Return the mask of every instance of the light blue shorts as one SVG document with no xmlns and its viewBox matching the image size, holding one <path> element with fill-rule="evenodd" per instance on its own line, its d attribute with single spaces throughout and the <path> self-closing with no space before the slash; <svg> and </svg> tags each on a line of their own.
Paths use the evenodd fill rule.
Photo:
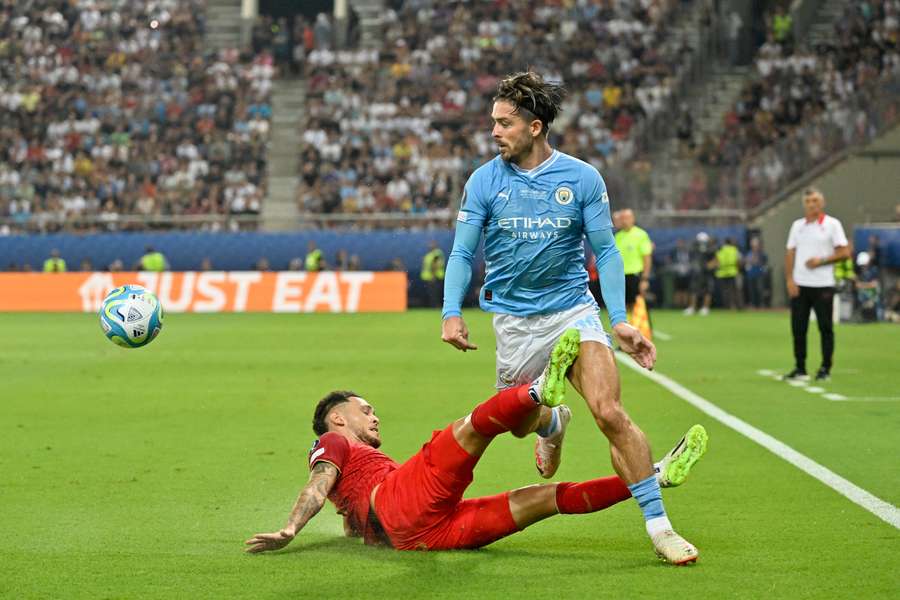
<svg viewBox="0 0 900 600">
<path fill-rule="evenodd" d="M 497 349 L 496 354 L 497 388 L 502 389 L 531 382 L 539 376 L 547 364 L 553 346 L 567 329 L 574 328 L 580 332 L 582 342 L 591 341 L 598 342 L 612 348 L 612 340 L 603 327 L 598 306 L 594 303 L 586 303 L 558 313 L 522 317 L 504 314 L 494 314 L 493 323 Z"/>
</svg>

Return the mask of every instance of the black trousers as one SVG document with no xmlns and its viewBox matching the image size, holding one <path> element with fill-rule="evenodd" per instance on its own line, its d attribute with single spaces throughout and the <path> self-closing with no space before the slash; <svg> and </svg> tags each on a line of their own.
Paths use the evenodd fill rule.
<svg viewBox="0 0 900 600">
<path fill-rule="evenodd" d="M 831 287 L 814 288 L 800 286 L 798 296 L 791 299 L 791 318 L 794 352 L 796 367 L 805 370 L 807 350 L 807 334 L 811 309 L 815 311 L 821 340 L 822 368 L 831 369 L 834 350 L 833 312 L 833 301 L 835 289 Z"/>
</svg>

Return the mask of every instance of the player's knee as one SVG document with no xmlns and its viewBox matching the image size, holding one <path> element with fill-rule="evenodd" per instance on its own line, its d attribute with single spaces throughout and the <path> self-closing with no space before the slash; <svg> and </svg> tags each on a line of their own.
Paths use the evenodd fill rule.
<svg viewBox="0 0 900 600">
<path fill-rule="evenodd" d="M 595 421 L 600 429 L 607 435 L 615 435 L 627 429 L 629 423 L 629 419 L 623 408 L 617 403 L 605 403 L 597 408 L 593 413 Z"/>
<path fill-rule="evenodd" d="M 523 438 L 527 436 L 534 430 L 526 425 L 519 425 L 519 426 L 510 430 L 510 432 L 514 437 L 519 438 Z"/>
</svg>

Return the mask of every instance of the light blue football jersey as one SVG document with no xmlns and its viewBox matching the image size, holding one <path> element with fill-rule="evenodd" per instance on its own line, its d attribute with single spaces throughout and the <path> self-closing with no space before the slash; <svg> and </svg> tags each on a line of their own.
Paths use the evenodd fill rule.
<svg viewBox="0 0 900 600">
<path fill-rule="evenodd" d="M 475 170 L 466 184 L 458 221 L 482 227 L 485 244 L 484 249 L 486 265 L 485 282 L 481 292 L 480 306 L 485 311 L 523 316 L 559 312 L 580 304 L 595 302 L 588 289 L 583 240 L 585 233 L 611 228 L 608 193 L 602 177 L 595 167 L 555 149 L 549 158 L 532 170 L 524 170 L 497 157 Z"/>
</svg>

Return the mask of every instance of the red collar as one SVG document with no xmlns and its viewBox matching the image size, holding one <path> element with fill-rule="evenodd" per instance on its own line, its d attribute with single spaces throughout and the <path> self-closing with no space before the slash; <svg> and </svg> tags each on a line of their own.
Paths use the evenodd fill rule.
<svg viewBox="0 0 900 600">
<path fill-rule="evenodd" d="M 822 213 L 815 221 L 820 225 L 822 225 L 823 224 L 826 217 L 826 213 Z M 810 224 L 813 222 L 811 222 L 806 219 L 805 220 L 805 224 Z"/>
</svg>

